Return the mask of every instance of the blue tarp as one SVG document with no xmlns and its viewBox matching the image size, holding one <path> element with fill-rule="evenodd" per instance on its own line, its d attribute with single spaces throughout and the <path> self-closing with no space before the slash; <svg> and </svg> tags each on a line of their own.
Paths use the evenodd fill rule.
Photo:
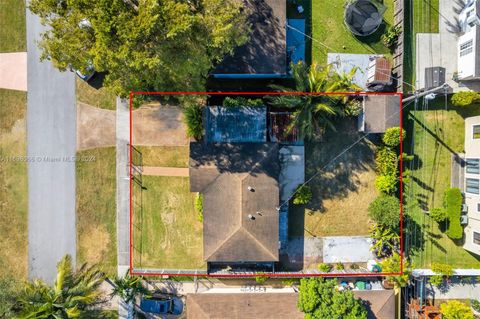
<svg viewBox="0 0 480 319">
<path fill-rule="evenodd" d="M 208 142 L 232 143 L 255 142 L 266 142 L 266 107 L 228 107 L 212 106 L 207 108 L 206 117 L 206 137 Z"/>
<path fill-rule="evenodd" d="M 305 61 L 305 32 L 305 19 L 287 19 L 287 31 L 286 36 L 287 46 L 287 50 L 289 58 L 289 62 L 297 63 L 300 61 Z"/>
</svg>

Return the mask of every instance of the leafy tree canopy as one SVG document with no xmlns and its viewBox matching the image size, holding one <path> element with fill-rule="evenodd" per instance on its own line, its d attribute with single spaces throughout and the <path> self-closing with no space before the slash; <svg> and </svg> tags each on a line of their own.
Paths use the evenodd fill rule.
<svg viewBox="0 0 480 319">
<path fill-rule="evenodd" d="M 338 116 L 345 116 L 350 114 L 351 110 L 347 110 L 347 105 L 351 96 L 345 95 L 327 95 L 295 94 L 293 95 L 278 95 L 271 98 L 271 103 L 277 107 L 285 107 L 293 109 L 293 120 L 289 129 L 298 128 L 300 137 L 313 138 L 316 134 L 323 133 L 327 127 L 335 131 L 334 118 Z M 296 64 L 292 64 L 292 73 L 295 84 L 295 89 L 285 87 L 277 85 L 270 86 L 276 90 L 282 92 L 309 92 L 313 93 L 330 92 L 353 92 L 362 90 L 359 86 L 354 83 L 353 78 L 358 69 L 355 67 L 348 73 L 339 73 L 335 71 L 332 64 L 319 65 L 315 63 L 309 66 L 302 62 Z"/>
<path fill-rule="evenodd" d="M 336 280 L 326 279 L 319 277 L 304 278 L 300 281 L 298 306 L 300 310 L 304 312 L 306 319 L 367 319 L 367 312 L 360 300 L 355 299 L 352 291 L 343 291 L 341 292 L 336 289 Z"/>
<path fill-rule="evenodd" d="M 229 0 L 200 0 L 192 1 L 170 0 L 83 0 L 79 1 L 57 0 L 32 0 L 29 7 L 31 11 L 41 17 L 43 24 L 49 26 L 49 30 L 45 32 L 39 45 L 43 51 L 42 58 L 51 60 L 55 66 L 61 70 L 72 68 L 85 72 L 92 66 L 98 72 L 107 72 L 104 85 L 114 93 L 124 97 L 131 91 L 172 91 L 203 90 L 206 77 L 213 64 L 232 52 L 235 47 L 247 42 L 249 27 L 246 22 L 246 14 L 242 10 L 240 2 Z"/>
</svg>

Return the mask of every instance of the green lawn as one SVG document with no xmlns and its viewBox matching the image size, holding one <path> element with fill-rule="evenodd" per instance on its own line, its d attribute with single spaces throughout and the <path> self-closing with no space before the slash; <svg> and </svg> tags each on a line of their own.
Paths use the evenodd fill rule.
<svg viewBox="0 0 480 319">
<path fill-rule="evenodd" d="M 384 0 L 387 10 L 384 15 L 384 24 L 373 35 L 363 38 L 357 38 L 348 30 L 344 23 L 344 10 L 345 0 L 333 0 L 329 1 L 319 0 L 312 0 L 311 28 L 312 34 L 312 53 L 313 61 L 325 64 L 328 52 L 347 53 L 373 53 L 390 55 L 389 49 L 385 47 L 381 41 L 381 36 L 386 29 L 393 24 L 393 0 Z"/>
<path fill-rule="evenodd" d="M 143 176 L 143 183 L 144 189 L 142 193 L 143 211 L 135 209 L 133 225 L 134 267 L 143 268 L 186 269 L 205 269 L 206 265 L 203 259 L 203 237 L 202 233 L 203 227 L 202 222 L 198 220 L 197 214 L 194 209 L 194 202 L 195 194 L 189 192 L 189 179 L 185 177 L 171 177 Z M 134 191 L 135 203 L 140 199 L 140 188 L 135 186 Z"/>
<path fill-rule="evenodd" d="M 450 187 L 451 167 L 451 152 L 462 152 L 464 148 L 464 118 L 480 114 L 480 106 L 472 106 L 468 108 L 456 108 L 450 105 L 448 111 L 444 110 L 443 98 L 431 104 L 428 111 L 419 111 L 407 110 L 404 115 L 406 129 L 409 135 L 405 143 L 405 152 L 411 152 L 411 140 L 414 131 L 414 155 L 419 159 L 412 163 L 412 185 L 405 193 L 405 213 L 408 217 L 405 225 L 408 231 L 406 244 L 410 249 L 410 255 L 413 259 L 415 267 L 429 267 L 433 262 L 448 263 L 460 268 L 466 268 L 471 267 L 480 268 L 480 257 L 471 255 L 458 244 L 448 238 L 442 231 L 443 225 L 439 225 L 427 216 L 423 211 L 436 207 L 441 207 L 445 190 Z"/>
<path fill-rule="evenodd" d="M 415 57 L 416 35 L 418 33 L 439 33 L 439 0 L 412 0 L 410 1 L 405 1 L 405 21 L 404 58 L 404 81 L 408 83 L 415 84 Z M 411 91 L 412 87 L 406 85 L 405 90 L 407 91 Z"/>
<path fill-rule="evenodd" d="M 188 167 L 189 155 L 189 146 L 135 146 L 142 154 L 142 161 L 144 166 L 171 167 L 178 167 L 183 168 Z"/>
<path fill-rule="evenodd" d="M 25 0 L 0 0 L 0 52 L 22 52 L 26 51 L 26 34 L 25 11 Z"/>
<path fill-rule="evenodd" d="M 117 273 L 116 216 L 116 150 L 112 147 L 107 148 L 96 149 L 78 152 L 77 155 L 78 159 L 76 167 L 77 193 L 77 259 L 79 264 L 86 262 L 91 263 L 99 263 L 102 269 L 107 273 L 111 275 Z"/>
<path fill-rule="evenodd" d="M 320 172 L 309 184 L 312 188 L 313 198 L 312 202 L 306 207 L 291 204 L 289 214 L 289 236 L 330 236 L 367 235 L 369 230 L 368 205 L 378 196 L 374 184 L 376 173 L 374 167 L 374 145 L 370 142 L 364 141 L 358 144 L 323 170 L 321 170 L 329 161 L 339 154 L 348 146 L 355 142 L 360 136 L 356 129 L 355 121 L 345 118 L 337 126 L 337 132 L 328 132 L 321 141 L 306 142 L 305 148 L 306 156 L 306 179 Z"/>
<path fill-rule="evenodd" d="M 11 275 L 20 279 L 26 279 L 27 271 L 27 250 L 28 198 L 27 175 L 27 164 L 24 160 L 26 153 L 26 123 L 25 119 L 26 111 L 26 93 L 22 92 L 0 89 L 0 99 L 1 103 L 0 112 L 0 213 L 0 232 L 2 236 L 0 243 L 0 277 Z"/>
<path fill-rule="evenodd" d="M 108 91 L 104 88 L 97 89 L 93 87 L 84 81 L 77 77 L 76 82 L 76 90 L 77 100 L 92 106 L 110 110 L 116 110 L 116 96 Z"/>
</svg>

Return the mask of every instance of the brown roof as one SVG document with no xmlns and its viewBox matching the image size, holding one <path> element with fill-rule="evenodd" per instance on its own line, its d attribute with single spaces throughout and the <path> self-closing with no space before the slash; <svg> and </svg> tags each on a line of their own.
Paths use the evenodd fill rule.
<svg viewBox="0 0 480 319">
<path fill-rule="evenodd" d="M 186 303 L 187 309 L 187 319 L 254 319 L 258 318 L 265 319 L 303 319 L 304 315 L 297 307 L 298 294 L 293 293 L 219 293 L 203 293 L 199 294 L 188 294 Z"/>
<path fill-rule="evenodd" d="M 286 50 L 286 0 L 238 0 L 243 3 L 245 8 L 249 13 L 248 22 L 251 27 L 251 32 L 249 36 L 249 41 L 245 44 L 236 48 L 233 54 L 226 56 L 222 62 L 214 68 L 213 74 L 285 74 L 287 65 Z"/>
<path fill-rule="evenodd" d="M 186 303 L 187 307 L 187 318 L 190 319 L 241 319 L 259 318 L 266 319 L 272 318 L 279 319 L 292 319 L 303 318 L 304 314 L 298 310 L 297 306 L 298 294 L 294 293 L 204 293 L 198 294 L 188 294 Z M 362 300 L 368 311 L 368 319 L 390 319 L 395 318 L 395 296 L 393 290 L 367 290 L 363 291 L 353 291 L 355 297 Z"/>
<path fill-rule="evenodd" d="M 278 261 L 279 221 L 277 207 L 279 202 L 278 173 L 279 175 L 278 148 L 277 143 L 215 144 L 191 143 L 190 148 L 190 188 L 192 192 L 199 192 L 203 193 L 204 227 L 204 259 L 210 262 L 243 262 Z M 254 191 L 248 190 L 249 185 Z M 254 219 L 248 218 L 251 214 Z"/>
<path fill-rule="evenodd" d="M 364 303 L 368 310 L 368 319 L 388 319 L 395 318 L 395 295 L 393 290 L 372 290 L 370 291 L 353 291 L 356 298 L 361 299 Z"/>
<path fill-rule="evenodd" d="M 375 70 L 373 82 L 383 82 L 390 83 L 391 81 L 391 64 L 389 60 L 383 57 L 377 57 L 375 61 Z"/>
<path fill-rule="evenodd" d="M 381 94 L 383 95 L 368 95 L 364 97 L 364 133 L 384 133 L 388 128 L 400 126 L 400 95 Z"/>
</svg>

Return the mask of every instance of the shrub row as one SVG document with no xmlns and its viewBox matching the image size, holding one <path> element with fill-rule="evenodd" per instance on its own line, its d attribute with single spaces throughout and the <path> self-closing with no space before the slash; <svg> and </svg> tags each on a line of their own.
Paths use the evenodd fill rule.
<svg viewBox="0 0 480 319">
<path fill-rule="evenodd" d="M 451 188 L 446 190 L 444 197 L 444 205 L 449 222 L 449 226 L 446 233 L 450 238 L 455 239 L 459 239 L 463 237 L 463 229 L 460 223 L 461 211 L 461 207 L 463 199 L 460 189 L 456 188 Z"/>
</svg>

